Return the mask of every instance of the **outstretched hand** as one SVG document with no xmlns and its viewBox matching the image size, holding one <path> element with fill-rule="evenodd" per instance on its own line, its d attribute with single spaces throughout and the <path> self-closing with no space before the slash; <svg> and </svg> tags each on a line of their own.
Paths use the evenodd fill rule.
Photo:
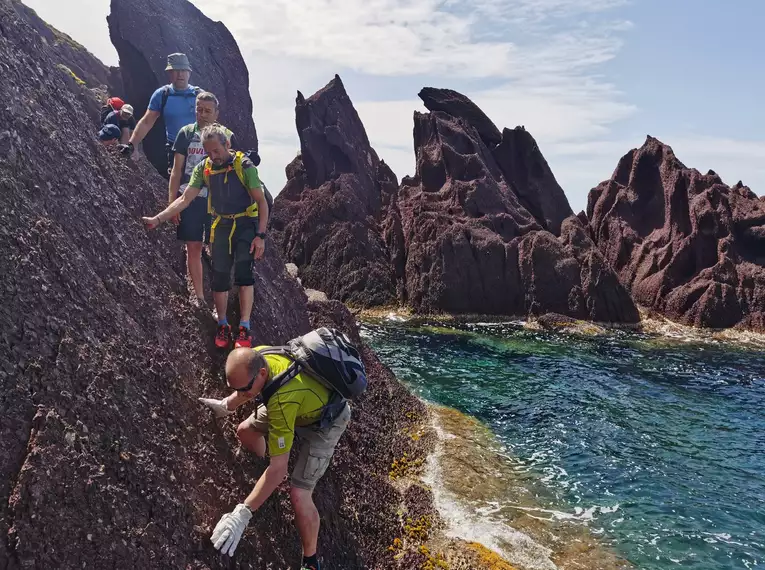
<svg viewBox="0 0 765 570">
<path fill-rule="evenodd" d="M 251 243 L 250 254 L 253 254 L 255 259 L 262 259 L 265 249 L 265 240 L 259 237 L 255 237 Z"/>
<path fill-rule="evenodd" d="M 223 554 L 227 554 L 232 557 L 237 546 L 245 529 L 249 523 L 252 516 L 252 511 L 243 503 L 236 506 L 233 512 L 223 515 L 217 524 L 211 536 L 211 540 L 215 548 Z"/>
<path fill-rule="evenodd" d="M 123 157 L 128 158 L 131 156 L 134 150 L 134 145 L 129 142 L 125 144 L 119 144 L 117 147 L 118 150 Z"/>
<path fill-rule="evenodd" d="M 221 418 L 233 413 L 227 406 L 227 400 L 223 399 L 219 400 L 206 398 L 198 398 L 199 401 L 212 410 L 217 418 Z"/>
<path fill-rule="evenodd" d="M 159 226 L 160 220 L 156 217 L 142 217 L 142 221 L 144 225 L 147 230 L 152 230 Z"/>
</svg>

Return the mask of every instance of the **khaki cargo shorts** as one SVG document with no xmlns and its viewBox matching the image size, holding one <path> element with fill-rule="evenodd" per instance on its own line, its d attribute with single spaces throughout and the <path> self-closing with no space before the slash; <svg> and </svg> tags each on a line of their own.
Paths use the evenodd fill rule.
<svg viewBox="0 0 765 570">
<path fill-rule="evenodd" d="M 295 428 L 295 433 L 299 439 L 299 448 L 297 458 L 291 476 L 291 485 L 303 489 L 312 491 L 327 469 L 339 440 L 346 429 L 351 417 L 350 404 L 346 406 L 331 425 L 323 429 L 309 426 Z M 261 405 L 248 419 L 250 426 L 255 430 L 267 436 L 269 426 L 267 408 Z"/>
</svg>

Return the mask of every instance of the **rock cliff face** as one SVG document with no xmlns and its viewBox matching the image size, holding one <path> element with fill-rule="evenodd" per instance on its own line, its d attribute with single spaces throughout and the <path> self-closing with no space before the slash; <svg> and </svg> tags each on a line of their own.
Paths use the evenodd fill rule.
<svg viewBox="0 0 765 570">
<path fill-rule="evenodd" d="M 222 356 L 213 349 L 211 315 L 190 309 L 182 259 L 171 226 L 146 234 L 139 217 L 155 212 L 164 202 L 163 180 L 144 159 L 126 162 L 97 143 L 91 111 L 98 106 L 89 90 L 69 81 L 49 44 L 18 16 L 10 0 L 0 0 L 0 109 L 0 238 L 5 248 L 0 260 L 0 395 L 0 569 L 33 568 L 143 568 L 147 569 L 294 568 L 301 556 L 286 487 L 281 487 L 254 519 L 231 562 L 212 548 L 208 537 L 218 518 L 246 495 L 265 464 L 237 451 L 233 428 L 252 408 L 217 424 L 195 399 L 201 395 L 225 395 L 221 374 Z M 423 408 L 364 347 L 371 384 L 367 397 L 354 408 L 354 419 L 316 496 L 322 518 L 321 553 L 327 569 L 397 567 L 386 547 L 403 532 L 398 512 L 402 499 L 387 477 L 391 463 L 406 452 L 415 457 L 422 446 L 400 433 Z M 269 239 L 266 259 L 256 265 L 257 300 L 253 322 L 258 343 L 281 343 L 314 325 L 334 322 L 354 335 L 352 317 L 339 303 L 308 303 L 301 286 L 284 271 L 284 262 Z"/>
<path fill-rule="evenodd" d="M 187 0 L 111 0 L 111 14 L 108 18 L 110 37 L 119 55 L 126 99 L 134 105 L 138 117 L 142 116 L 155 89 L 168 83 L 165 67 L 167 54 L 178 52 L 187 53 L 193 69 L 191 83 L 216 94 L 221 104 L 220 122 L 235 132 L 243 149 L 257 149 L 258 141 L 253 119 L 253 109 L 249 89 L 249 75 L 237 44 L 228 30 L 222 23 L 212 21 Z M 159 122 L 144 141 L 144 151 L 161 172 L 166 169 L 164 124 Z"/>
<path fill-rule="evenodd" d="M 521 127 L 501 132 L 471 100 L 455 91 L 427 88 L 419 94 L 431 112 L 414 116 L 414 143 L 418 171 L 395 188 L 395 177 L 371 149 L 364 130 L 338 77 L 307 101 L 298 97 L 297 120 L 303 155 L 288 167 L 288 184 L 276 200 L 274 225 L 285 255 L 298 266 L 307 285 L 359 306 L 374 306 L 398 300 L 421 312 L 441 311 L 513 315 L 539 314 L 554 311 L 576 318 L 613 322 L 636 322 L 637 310 L 572 210 L 532 137 Z"/>
<path fill-rule="evenodd" d="M 47 45 L 57 64 L 67 67 L 78 78 L 84 81 L 88 88 L 98 88 L 106 85 L 106 95 L 122 95 L 122 82 L 119 68 L 105 66 L 104 64 L 68 35 L 61 32 L 48 24 L 39 17 L 34 10 L 24 5 L 18 0 L 12 0 L 12 4 L 18 15 L 22 19 L 36 31 Z"/>
<path fill-rule="evenodd" d="M 465 97 L 450 91 L 428 89 L 420 93 L 431 113 L 415 113 L 414 141 L 417 158 L 417 175 L 405 178 L 397 195 L 395 209 L 390 209 L 387 239 L 391 250 L 404 252 L 395 270 L 404 281 L 408 302 L 417 310 L 519 315 L 557 312 L 576 318 L 610 322 L 635 322 L 639 316 L 632 302 L 571 210 L 532 137 L 521 128 L 504 131 L 499 139 L 487 118 Z"/>
<path fill-rule="evenodd" d="M 705 327 L 729 327 L 737 325 L 761 330 L 765 328 L 765 203 L 740 182 L 732 187 L 727 186 L 712 170 L 705 175 L 687 167 L 677 159 L 671 148 L 651 136 L 640 149 L 634 149 L 621 159 L 611 179 L 602 183 L 590 192 L 587 211 L 593 236 L 608 261 L 637 302 L 687 324 Z"/>
<path fill-rule="evenodd" d="M 306 286 L 325 291 L 330 297 L 358 305 L 369 306 L 391 303 L 395 297 L 394 280 L 385 245 L 380 234 L 379 224 L 382 208 L 397 190 L 397 178 L 371 147 L 362 123 L 347 94 L 340 78 L 336 76 L 326 87 L 306 100 L 299 92 L 296 104 L 296 124 L 301 144 L 301 154 L 287 168 L 288 183 L 275 200 L 272 228 L 286 258 L 301 268 L 301 280 Z"/>
</svg>

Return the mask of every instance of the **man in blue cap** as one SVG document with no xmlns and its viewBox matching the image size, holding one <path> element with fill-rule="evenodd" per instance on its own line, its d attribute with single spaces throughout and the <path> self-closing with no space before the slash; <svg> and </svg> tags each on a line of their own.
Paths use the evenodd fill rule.
<svg viewBox="0 0 765 570">
<path fill-rule="evenodd" d="M 196 116 L 196 97 L 201 89 L 188 83 L 192 71 L 188 57 L 182 53 L 175 53 L 168 56 L 166 69 L 171 83 L 156 90 L 152 95 L 146 112 L 135 128 L 128 143 L 118 147 L 123 155 L 128 157 L 132 154 L 134 147 L 142 141 L 153 127 L 160 116 L 164 119 L 166 130 L 166 145 L 168 161 L 168 175 L 172 168 L 174 155 L 172 148 L 179 130 L 184 126 L 195 122 Z"/>
<path fill-rule="evenodd" d="M 121 131 L 119 127 L 115 125 L 111 124 L 105 124 L 99 132 L 98 135 L 99 140 L 106 146 L 111 146 L 117 144 L 121 135 Z"/>
</svg>

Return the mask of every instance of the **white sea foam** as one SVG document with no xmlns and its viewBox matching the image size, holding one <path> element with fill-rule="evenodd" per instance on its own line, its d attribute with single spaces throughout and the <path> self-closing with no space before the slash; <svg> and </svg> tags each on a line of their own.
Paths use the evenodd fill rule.
<svg viewBox="0 0 765 570">
<path fill-rule="evenodd" d="M 448 537 L 477 542 L 493 550 L 512 564 L 528 570 L 557 570 L 557 566 L 550 560 L 551 550 L 539 544 L 527 535 L 492 517 L 501 506 L 497 503 L 492 503 L 486 508 L 473 508 L 444 488 L 441 461 L 444 450 L 442 441 L 456 437 L 444 431 L 434 416 L 433 427 L 439 439 L 435 450 L 429 457 L 422 480 L 431 487 L 434 497 L 435 506 L 448 525 L 445 532 Z"/>
</svg>

